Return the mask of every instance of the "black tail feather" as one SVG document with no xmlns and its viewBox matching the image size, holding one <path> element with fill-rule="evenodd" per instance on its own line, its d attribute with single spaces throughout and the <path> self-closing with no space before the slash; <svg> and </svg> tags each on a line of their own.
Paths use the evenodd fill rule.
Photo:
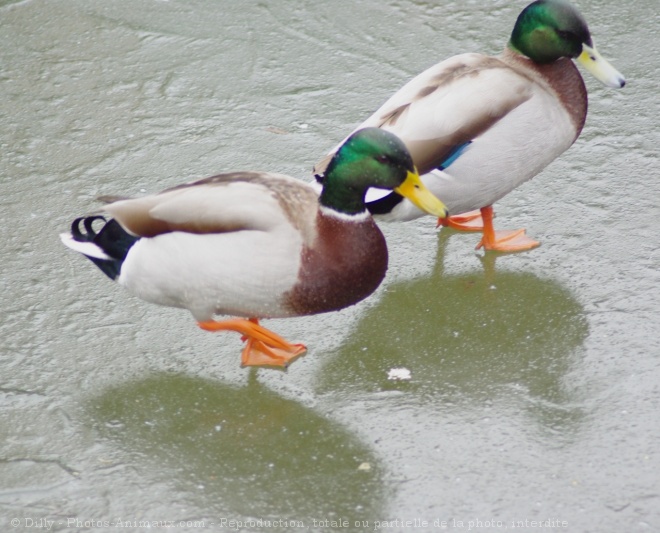
<svg viewBox="0 0 660 533">
<path fill-rule="evenodd" d="M 110 259 L 103 259 L 90 256 L 86 256 L 109 277 L 114 280 L 119 276 L 122 264 L 126 257 L 129 250 L 140 238 L 127 233 L 116 220 L 110 218 L 108 222 L 104 216 L 97 216 L 81 217 L 74 220 L 71 227 L 71 234 L 74 240 L 80 242 L 90 242 L 94 244 L 107 255 Z M 94 229 L 93 225 L 98 219 L 105 223 L 98 232 Z M 83 234 L 80 227 L 81 221 L 85 231 Z"/>
</svg>

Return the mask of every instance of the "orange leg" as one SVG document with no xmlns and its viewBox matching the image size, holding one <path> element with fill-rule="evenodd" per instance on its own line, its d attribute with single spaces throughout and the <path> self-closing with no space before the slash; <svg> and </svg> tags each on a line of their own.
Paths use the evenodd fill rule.
<svg viewBox="0 0 660 533">
<path fill-rule="evenodd" d="M 541 244 L 525 235 L 525 229 L 509 231 L 495 231 L 493 224 L 493 209 L 491 205 L 480 209 L 483 221 L 483 236 L 476 249 L 483 247 L 487 250 L 510 252 L 529 250 Z"/>
<path fill-rule="evenodd" d="M 241 366 L 273 366 L 286 368 L 288 364 L 305 352 L 307 348 L 302 344 L 292 344 L 276 334 L 260 325 L 255 317 L 248 319 L 233 319 L 221 321 L 212 321 L 198 322 L 199 327 L 207 331 L 216 332 L 214 331 L 229 330 L 238 332 L 243 335 L 242 340 L 246 341 L 246 345 L 242 352 L 241 361 Z"/>
</svg>

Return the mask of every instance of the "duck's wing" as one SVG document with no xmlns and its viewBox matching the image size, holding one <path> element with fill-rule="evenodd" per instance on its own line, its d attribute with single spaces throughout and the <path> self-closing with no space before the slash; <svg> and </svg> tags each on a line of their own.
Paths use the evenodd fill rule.
<svg viewBox="0 0 660 533">
<path fill-rule="evenodd" d="M 131 234 L 141 237 L 153 237 L 167 232 L 208 233 L 222 233 L 246 230 L 269 231 L 280 224 L 287 223 L 304 233 L 310 230 L 310 220 L 314 220 L 317 207 L 318 195 L 311 187 L 293 178 L 279 174 L 255 172 L 237 172 L 220 175 L 169 189 L 160 193 L 139 198 L 118 200 L 105 206 L 104 210 Z"/>
<path fill-rule="evenodd" d="M 436 169 L 446 167 L 446 162 L 457 154 L 463 147 L 471 142 L 532 96 L 532 81 L 497 58 L 476 54 L 463 54 L 444 61 L 428 69 L 413 79 L 397 92 L 357 129 L 370 126 L 383 128 L 399 136 L 406 144 L 421 174 Z M 315 166 L 315 174 L 322 174 L 330 158 L 326 157 Z"/>
</svg>

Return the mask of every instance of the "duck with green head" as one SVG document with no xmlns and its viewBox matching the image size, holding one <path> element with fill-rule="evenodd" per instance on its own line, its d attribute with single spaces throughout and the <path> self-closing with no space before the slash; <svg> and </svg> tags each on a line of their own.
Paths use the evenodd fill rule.
<svg viewBox="0 0 660 533">
<path fill-rule="evenodd" d="M 452 57 L 430 68 L 407 83 L 358 128 L 377 127 L 397 134 L 408 147 L 427 187 L 446 204 L 451 217 L 439 219 L 441 224 L 461 230 L 484 231 L 479 246 L 488 250 L 515 251 L 533 248 L 540 243 L 525 235 L 525 230 L 498 232 L 494 231 L 492 204 L 538 173 L 574 143 L 582 129 L 587 115 L 587 90 L 573 59 L 608 87 L 619 88 L 625 85 L 625 79 L 597 52 L 585 20 L 575 7 L 563 0 L 537 0 L 526 7 L 519 15 L 507 47 L 498 57 L 469 53 Z M 409 220 L 421 216 L 422 212 L 396 192 L 369 191 L 366 205 L 375 216 L 391 221 Z M 317 180 L 322 181 L 325 167 L 334 150 L 314 167 Z"/>
<path fill-rule="evenodd" d="M 95 215 L 75 219 L 70 232 L 60 235 L 64 244 L 92 260 L 104 273 L 142 299 L 157 304 L 188 309 L 202 329 L 209 331 L 232 330 L 240 332 L 247 342 L 242 354 L 242 365 L 285 366 L 305 351 L 304 345 L 290 343 L 257 323 L 259 318 L 295 317 L 338 310 L 356 303 L 370 295 L 383 280 L 389 260 L 385 239 L 366 209 L 364 199 L 367 190 L 372 187 L 395 190 L 424 211 L 435 216 L 446 216 L 446 207 L 423 186 L 404 144 L 394 135 L 374 127 L 355 132 L 339 149 L 328 165 L 326 182 L 320 197 L 310 185 L 284 175 L 260 172 L 232 172 L 171 188 L 160 193 L 136 199 L 116 199 L 102 209 L 111 218 Z M 215 314 L 237 315 L 243 318 L 214 321 Z"/>
</svg>

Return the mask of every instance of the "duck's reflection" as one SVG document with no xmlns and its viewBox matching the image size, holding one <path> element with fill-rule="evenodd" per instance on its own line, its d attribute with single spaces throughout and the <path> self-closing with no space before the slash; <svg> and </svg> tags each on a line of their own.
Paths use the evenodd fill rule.
<svg viewBox="0 0 660 533">
<path fill-rule="evenodd" d="M 440 238 L 436 271 L 429 277 L 390 285 L 377 304 L 366 312 L 348 339 L 319 375 L 317 392 L 360 392 L 396 388 L 407 392 L 409 397 L 425 403 L 432 401 L 449 406 L 508 400 L 520 402 L 541 422 L 551 426 L 567 423 L 580 416 L 579 409 L 572 409 L 571 393 L 564 385 L 564 378 L 587 336 L 588 328 L 583 309 L 569 291 L 551 279 L 544 279 L 532 274 L 495 269 L 495 254 L 486 254 L 483 267 L 467 273 L 445 274 L 443 268 L 443 254 L 450 231 L 443 231 Z M 410 370 L 413 378 L 406 382 L 388 380 L 388 370 L 400 367 Z"/>
<path fill-rule="evenodd" d="M 119 443 L 129 456 L 130 461 L 156 484 L 163 479 L 176 479 L 177 489 L 198 508 L 239 519 L 245 517 L 277 520 L 284 517 L 308 521 L 315 517 L 340 517 L 352 521 L 380 515 L 383 507 L 382 469 L 369 449 L 344 428 L 296 402 L 284 399 L 252 380 L 248 386 L 239 388 L 197 378 L 165 374 L 111 388 L 89 402 L 89 414 L 101 435 Z"/>
</svg>

